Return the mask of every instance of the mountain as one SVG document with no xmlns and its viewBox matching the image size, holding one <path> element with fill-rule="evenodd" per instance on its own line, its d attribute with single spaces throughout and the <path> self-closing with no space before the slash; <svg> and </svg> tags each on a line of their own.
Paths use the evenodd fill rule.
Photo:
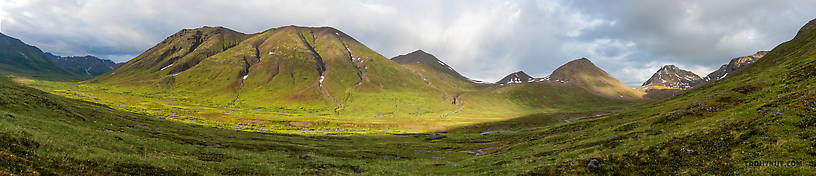
<svg viewBox="0 0 816 176">
<path fill-rule="evenodd" d="M 585 58 L 581 58 L 569 62 L 559 67 L 555 70 L 545 79 L 554 84 L 563 84 L 574 85 L 581 87 L 601 96 L 626 99 L 638 99 L 642 97 L 643 93 L 629 87 L 596 66 L 589 60 Z"/>
<path fill-rule="evenodd" d="M 89 56 L 79 56 L 57 57 L 55 59 L 56 64 L 62 68 L 82 78 L 86 79 L 94 77 L 110 71 L 114 69 L 119 66 L 119 65 L 110 60 L 97 58 L 98 57 L 87 55 Z"/>
<path fill-rule="evenodd" d="M 38 48 L 24 43 L 18 39 L 10 37 L 0 33 L 0 73 L 7 74 L 9 73 L 24 76 L 29 76 L 44 79 L 71 80 L 76 79 L 76 76 L 61 68 L 47 55 Z"/>
<path fill-rule="evenodd" d="M 417 74 L 397 63 L 382 56 L 346 34 L 334 28 L 285 26 L 254 34 L 245 34 L 221 27 L 207 27 L 181 30 L 145 52 L 111 72 L 101 75 L 90 82 L 138 90 L 143 93 L 199 101 L 203 103 L 233 106 L 243 106 L 313 113 L 320 115 L 335 113 L 371 116 L 396 115 L 406 115 L 412 111 L 437 112 L 456 109 L 448 100 L 452 96 L 432 87 Z"/>
<path fill-rule="evenodd" d="M 507 85 L 523 83 L 531 82 L 535 79 L 531 76 L 530 76 L 522 71 L 518 71 L 518 72 L 511 73 L 495 83 L 502 86 Z"/>
<path fill-rule="evenodd" d="M 660 87 L 672 89 L 687 89 L 692 87 L 701 82 L 701 78 L 692 72 L 685 70 L 679 68 L 673 65 L 665 65 L 655 73 L 654 73 L 650 79 L 645 82 L 642 86 L 656 87 Z"/>
<path fill-rule="evenodd" d="M 391 59 L 399 64 L 404 65 L 424 65 L 435 68 L 445 74 L 447 74 L 458 79 L 469 80 L 457 72 L 452 68 L 432 55 L 425 52 L 421 50 L 416 50 L 416 51 L 403 55 L 397 56 Z"/>
<path fill-rule="evenodd" d="M 749 56 L 745 56 L 734 58 L 727 64 L 722 65 L 719 69 L 709 74 L 702 79 L 706 82 L 710 82 L 722 79 L 727 76 L 743 69 L 751 65 L 758 60 L 764 56 L 769 52 L 767 51 L 761 51 Z"/>
<path fill-rule="evenodd" d="M 428 84 L 450 84 L 448 86 L 459 88 L 472 88 L 476 86 L 477 81 L 474 81 L 462 75 L 445 63 L 434 56 L 421 50 L 417 50 L 407 54 L 397 56 L 391 59 L 393 61 L 408 68 L 410 70 L 418 74 Z"/>
</svg>

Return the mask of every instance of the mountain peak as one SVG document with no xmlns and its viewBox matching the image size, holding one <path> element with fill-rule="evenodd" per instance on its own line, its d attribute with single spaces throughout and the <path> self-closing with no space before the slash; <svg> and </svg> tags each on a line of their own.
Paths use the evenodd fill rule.
<svg viewBox="0 0 816 176">
<path fill-rule="evenodd" d="M 506 76 L 500 80 L 496 82 L 496 84 L 503 85 L 508 85 L 522 83 L 528 82 L 532 82 L 534 79 L 533 77 L 529 75 L 522 71 L 517 71 Z"/>
<path fill-rule="evenodd" d="M 589 59 L 585 58 L 579 58 L 581 59 L 576 59 L 569 62 L 559 67 L 551 73 L 549 79 L 560 82 L 568 82 L 574 79 L 581 74 L 585 74 L 591 76 L 610 76 L 606 72 L 594 65 Z"/>
<path fill-rule="evenodd" d="M 677 66 L 669 64 L 670 65 L 665 65 L 660 69 L 679 69 Z"/>
<path fill-rule="evenodd" d="M 660 86 L 673 89 L 685 89 L 690 88 L 700 82 L 701 78 L 697 75 L 692 72 L 685 70 L 681 69 L 674 65 L 665 65 L 654 74 L 653 74 L 651 78 L 644 83 L 643 86 Z"/>
<path fill-rule="evenodd" d="M 728 64 L 723 65 L 718 69 L 704 77 L 704 81 L 715 81 L 724 78 L 730 74 L 743 69 L 751 65 L 761 58 L 765 56 L 769 51 L 759 51 L 752 55 L 733 58 Z"/>
<path fill-rule="evenodd" d="M 421 50 L 417 50 L 410 53 L 402 55 L 397 56 L 391 59 L 392 60 L 398 63 L 403 65 L 408 64 L 424 64 L 434 66 L 445 67 L 449 67 L 444 63 L 434 56 Z"/>
<path fill-rule="evenodd" d="M 581 58 L 570 61 L 554 70 L 547 79 L 552 83 L 578 86 L 602 96 L 624 99 L 636 99 L 641 97 L 642 93 L 635 90 L 628 86 L 627 86 L 594 64 L 588 58 Z"/>
<path fill-rule="evenodd" d="M 801 29 L 797 32 L 796 36 L 798 36 L 808 30 L 809 30 L 815 26 L 816 26 L 816 19 L 814 19 L 810 21 L 800 28 Z"/>
</svg>

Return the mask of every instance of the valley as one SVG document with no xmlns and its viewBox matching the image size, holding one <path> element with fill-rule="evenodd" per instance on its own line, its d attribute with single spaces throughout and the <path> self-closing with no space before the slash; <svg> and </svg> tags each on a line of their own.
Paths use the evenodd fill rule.
<svg viewBox="0 0 816 176">
<path fill-rule="evenodd" d="M 346 33 L 332 27 L 281 26 L 253 33 L 244 33 L 223 27 L 203 27 L 179 30 L 127 62 L 119 64 L 92 56 L 76 57 L 58 57 L 9 36 L 0 35 L 0 133 L 0 175 L 621 175 L 816 175 L 816 62 L 816 19 L 803 26 L 793 38 L 768 51 L 721 61 L 726 64 L 703 78 L 675 65 L 664 65 L 639 87 L 633 88 L 614 77 L 588 58 L 580 57 L 561 64 L 546 76 L 532 76 L 524 71 L 516 71 L 493 83 L 474 80 L 460 73 L 444 59 L 420 49 L 388 58 Z M 782 166 L 754 164 L 777 161 L 801 164 Z"/>
</svg>

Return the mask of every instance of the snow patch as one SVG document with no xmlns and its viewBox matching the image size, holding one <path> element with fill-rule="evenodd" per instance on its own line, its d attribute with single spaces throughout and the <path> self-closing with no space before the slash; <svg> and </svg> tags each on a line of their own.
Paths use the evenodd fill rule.
<svg viewBox="0 0 816 176">
<path fill-rule="evenodd" d="M 438 63 L 444 66 L 448 66 L 446 64 L 438 60 L 437 61 Z"/>
<path fill-rule="evenodd" d="M 164 70 L 174 65 L 175 64 L 170 64 L 166 66 L 160 69 L 160 70 Z"/>
<path fill-rule="evenodd" d="M 249 74 L 245 75 L 241 78 L 244 80 L 246 80 L 248 76 L 248 75 Z"/>
<path fill-rule="evenodd" d="M 274 52 L 273 51 L 269 51 L 268 54 L 268 55 L 272 55 Z"/>
<path fill-rule="evenodd" d="M 322 84 L 325 78 L 325 76 L 320 76 L 319 82 L 321 85 L 322 87 Z"/>
</svg>

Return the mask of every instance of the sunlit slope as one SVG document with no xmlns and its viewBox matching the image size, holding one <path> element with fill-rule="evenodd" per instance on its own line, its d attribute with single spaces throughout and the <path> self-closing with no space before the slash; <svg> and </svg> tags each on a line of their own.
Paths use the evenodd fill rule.
<svg viewBox="0 0 816 176">
<path fill-rule="evenodd" d="M 183 43 L 178 46 L 164 46 L 168 43 L 174 44 L 178 41 L 189 41 L 187 34 L 195 35 L 201 33 L 208 34 L 209 27 L 182 31 L 114 71 L 93 81 L 124 90 L 133 90 L 150 95 L 218 105 L 241 106 L 313 113 L 320 115 L 338 114 L 380 116 L 420 115 L 454 109 L 442 92 L 427 85 L 418 75 L 380 55 L 342 32 L 328 27 L 317 28 L 286 26 L 250 35 L 237 34 L 225 28 L 215 28 L 219 33 L 203 38 L 213 44 Z M 210 52 L 199 55 L 190 55 L 203 50 Z M 187 62 L 177 57 L 192 58 Z M 170 52 L 178 54 L 153 54 Z"/>
<path fill-rule="evenodd" d="M 585 58 L 581 58 L 569 62 L 554 70 L 549 77 L 550 82 L 557 84 L 566 84 L 581 87 L 600 96 L 623 99 L 640 99 L 644 93 L 631 88 L 624 84 L 593 64 L 592 62 Z"/>
</svg>

